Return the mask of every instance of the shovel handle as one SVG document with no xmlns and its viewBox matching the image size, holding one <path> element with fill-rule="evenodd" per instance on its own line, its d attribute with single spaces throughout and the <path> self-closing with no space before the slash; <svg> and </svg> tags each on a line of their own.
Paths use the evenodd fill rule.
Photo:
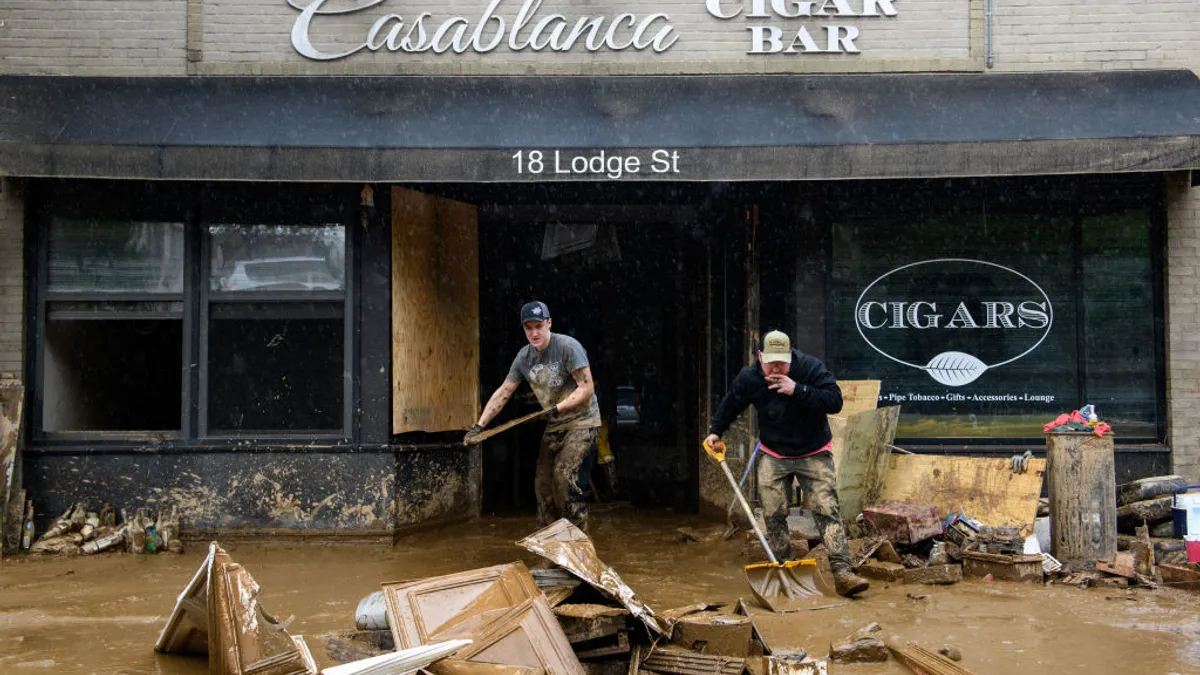
<svg viewBox="0 0 1200 675">
<path fill-rule="evenodd" d="M 703 447 L 707 454 L 719 463 L 725 461 L 727 447 L 723 440 L 719 439 L 714 443 L 711 444 L 706 440 L 702 442 Z"/>
<path fill-rule="evenodd" d="M 725 447 L 723 442 L 718 441 L 719 451 L 705 443 L 704 447 L 710 456 L 717 460 L 728 480 L 738 502 L 744 511 L 752 527 L 769 559 L 772 564 L 779 564 L 766 540 L 765 536 L 759 526 L 752 510 L 743 495 L 736 479 L 729 468 L 725 460 Z"/>
</svg>

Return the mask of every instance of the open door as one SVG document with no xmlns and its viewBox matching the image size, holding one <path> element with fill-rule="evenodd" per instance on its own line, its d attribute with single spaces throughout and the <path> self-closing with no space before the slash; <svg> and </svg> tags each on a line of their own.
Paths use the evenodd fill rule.
<svg viewBox="0 0 1200 675">
<path fill-rule="evenodd" d="M 391 195 L 392 229 L 392 433 L 468 430 L 479 416 L 479 327 L 478 214 L 475 206 L 403 188 L 393 187 Z"/>
</svg>

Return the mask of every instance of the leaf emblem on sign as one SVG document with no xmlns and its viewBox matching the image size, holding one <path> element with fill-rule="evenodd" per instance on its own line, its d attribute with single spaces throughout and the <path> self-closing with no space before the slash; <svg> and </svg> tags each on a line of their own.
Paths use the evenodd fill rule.
<svg viewBox="0 0 1200 675">
<path fill-rule="evenodd" d="M 977 379 L 987 370 L 989 366 L 974 356 L 962 352 L 952 351 L 946 351 L 932 358 L 924 368 L 933 379 L 942 384 L 949 386 L 962 386 L 970 383 Z"/>
</svg>

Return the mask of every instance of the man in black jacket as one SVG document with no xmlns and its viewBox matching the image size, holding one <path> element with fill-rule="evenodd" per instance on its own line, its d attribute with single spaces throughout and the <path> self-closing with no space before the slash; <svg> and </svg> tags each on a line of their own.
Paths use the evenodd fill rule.
<svg viewBox="0 0 1200 675">
<path fill-rule="evenodd" d="M 831 452 L 831 433 L 826 416 L 842 410 L 842 394 L 835 378 L 819 359 L 792 349 L 787 334 L 774 330 L 764 337 L 757 365 L 743 367 L 713 417 L 707 442 L 714 445 L 749 404 L 757 409 L 760 439 L 757 475 L 759 495 L 766 521 L 768 542 L 777 560 L 782 561 L 792 558 L 788 524 L 787 486 L 796 478 L 808 499 L 828 552 L 837 590 L 840 595 L 850 596 L 868 589 L 869 581 L 853 574 L 845 530 L 840 514 L 836 486 L 837 479 Z"/>
</svg>

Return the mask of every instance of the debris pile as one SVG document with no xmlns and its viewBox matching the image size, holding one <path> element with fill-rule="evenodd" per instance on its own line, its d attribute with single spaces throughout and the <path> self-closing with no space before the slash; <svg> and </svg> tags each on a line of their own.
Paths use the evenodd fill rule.
<svg viewBox="0 0 1200 675">
<path fill-rule="evenodd" d="M 181 594 L 155 644 L 155 650 L 164 653 L 203 655 L 209 659 L 209 673 L 224 675 L 247 675 L 251 673 L 294 674 L 315 674 L 318 668 L 302 636 L 291 636 L 285 629 L 286 621 L 282 622 L 266 611 L 259 602 L 259 586 L 244 567 L 234 561 L 216 542 L 211 542 L 207 556 Z"/>
<path fill-rule="evenodd" d="M 426 668 L 435 675 L 520 675 L 540 672 L 550 675 L 623 675 L 641 670 L 674 675 L 740 675 L 750 659 L 771 653 L 743 602 L 732 608 L 699 604 L 657 613 L 642 602 L 616 571 L 600 560 L 589 537 L 564 519 L 520 540 L 517 545 L 544 558 L 546 564 L 531 569 L 519 562 L 411 581 L 383 583 L 379 592 L 360 601 L 355 630 L 328 637 L 325 654 L 334 661 L 344 662 L 456 639 L 470 640 L 470 645 Z"/>
<path fill-rule="evenodd" d="M 32 505 L 27 503 L 22 545 L 33 555 L 67 555 L 94 554 L 107 551 L 123 551 L 140 554 L 162 552 L 183 553 L 183 546 L 177 509 L 157 512 L 153 517 L 149 509 L 141 508 L 131 517 L 125 509 L 121 509 L 119 522 L 116 510 L 107 503 L 98 511 L 89 511 L 85 504 L 80 503 L 68 509 L 56 519 L 42 536 L 35 541 L 32 521 Z"/>
</svg>

